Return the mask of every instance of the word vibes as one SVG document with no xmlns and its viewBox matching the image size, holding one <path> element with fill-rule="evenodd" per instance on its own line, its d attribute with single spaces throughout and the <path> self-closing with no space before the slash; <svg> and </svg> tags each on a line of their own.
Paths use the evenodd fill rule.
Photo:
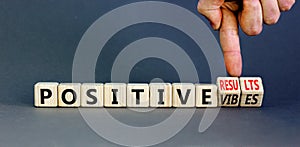
<svg viewBox="0 0 300 147">
<path fill-rule="evenodd" d="M 203 84 L 181 83 L 152 83 L 148 84 L 136 83 L 104 83 L 106 84 L 98 83 L 68 83 L 42 82 L 36 83 L 34 87 L 34 105 L 37 107 L 219 107 L 217 106 L 226 107 L 261 107 L 263 99 L 264 91 L 261 78 L 257 77 L 243 77 L 239 78 L 235 77 L 219 77 L 217 80 L 217 84 Z"/>
</svg>

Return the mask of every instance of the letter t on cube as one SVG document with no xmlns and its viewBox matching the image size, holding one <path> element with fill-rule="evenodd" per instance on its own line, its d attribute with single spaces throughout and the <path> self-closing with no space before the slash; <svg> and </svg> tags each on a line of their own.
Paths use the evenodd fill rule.
<svg viewBox="0 0 300 147">
<path fill-rule="evenodd" d="M 241 91 L 242 93 L 240 106 L 243 107 L 261 107 L 263 99 L 264 91 L 262 80 L 260 77 L 243 77 L 241 78 L 240 79 Z"/>
<path fill-rule="evenodd" d="M 129 83 L 131 84 L 127 84 L 127 106 L 130 107 L 149 107 L 149 88 L 148 84 L 137 83 L 139 84 Z"/>
</svg>

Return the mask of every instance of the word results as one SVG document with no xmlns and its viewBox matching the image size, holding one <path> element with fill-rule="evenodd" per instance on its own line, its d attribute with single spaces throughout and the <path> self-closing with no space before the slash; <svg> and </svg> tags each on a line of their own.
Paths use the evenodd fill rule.
<svg viewBox="0 0 300 147">
<path fill-rule="evenodd" d="M 263 99 L 264 91 L 262 81 L 260 77 L 243 77 L 239 78 L 235 77 L 219 77 L 217 80 L 217 84 L 204 84 L 182 83 L 152 83 L 148 84 L 140 83 L 104 83 L 106 84 L 98 83 L 67 83 L 45 82 L 36 83 L 34 87 L 34 105 L 37 107 L 219 107 L 217 106 L 226 107 L 261 107 Z"/>
</svg>

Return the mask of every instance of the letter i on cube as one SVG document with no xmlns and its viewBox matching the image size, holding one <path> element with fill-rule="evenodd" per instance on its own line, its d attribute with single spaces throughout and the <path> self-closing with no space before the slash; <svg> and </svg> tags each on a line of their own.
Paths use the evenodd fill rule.
<svg viewBox="0 0 300 147">
<path fill-rule="evenodd" d="M 149 84 L 150 94 L 150 107 L 172 107 L 172 85 L 169 83 L 151 83 Z"/>
<path fill-rule="evenodd" d="M 217 80 L 218 90 L 219 106 L 230 107 L 238 107 L 239 105 L 240 96 L 240 92 L 239 79 L 236 77 L 219 77 Z"/>
<path fill-rule="evenodd" d="M 124 83 L 106 83 L 104 86 L 104 106 L 107 107 L 126 107 L 126 89 L 127 85 Z"/>
</svg>

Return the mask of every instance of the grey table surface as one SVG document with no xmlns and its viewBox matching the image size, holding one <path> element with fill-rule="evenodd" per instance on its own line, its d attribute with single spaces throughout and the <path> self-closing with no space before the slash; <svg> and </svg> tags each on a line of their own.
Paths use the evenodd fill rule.
<svg viewBox="0 0 300 147">
<path fill-rule="evenodd" d="M 136 0 L 121 1 L 113 0 L 108 1 L 100 0 L 93 0 L 89 1 L 79 0 L 70 1 L 64 0 L 45 0 L 41 1 L 35 0 L 22 1 L 14 0 L 0 0 L 0 114 L 0 146 L 114 146 L 120 146 L 98 135 L 89 127 L 80 114 L 79 110 L 75 108 L 44 108 L 40 109 L 33 107 L 33 85 L 39 81 L 72 82 L 72 66 L 75 50 L 82 36 L 92 23 L 107 12 L 125 4 L 136 2 Z M 297 3 L 291 12 L 283 13 L 278 24 L 271 26 L 265 26 L 262 34 L 256 37 L 250 37 L 241 33 L 241 41 L 244 64 L 243 76 L 261 76 L 264 82 L 265 94 L 263 108 L 222 108 L 213 124 L 204 132 L 198 133 L 199 123 L 205 109 L 197 109 L 192 118 L 184 128 L 173 137 L 157 146 L 299 146 L 300 116 L 299 86 L 300 78 L 299 74 L 300 44 L 299 36 L 300 32 L 299 6 Z M 154 36 L 169 39 L 181 45 L 191 57 L 195 65 L 201 71 L 200 82 L 211 82 L 207 62 L 194 43 L 188 37 L 177 30 L 164 25 L 145 23 L 129 27 L 119 32 L 106 44 L 104 52 L 99 56 L 96 71 L 96 82 L 109 82 L 112 64 L 117 54 L 127 44 L 145 36 Z M 133 68 L 130 77 L 130 82 L 148 82 L 156 76 L 168 82 L 178 82 L 178 76 L 172 67 L 166 62 L 156 59 L 148 59 L 140 62 Z M 114 109 L 108 108 L 108 112 L 114 117 L 126 124 L 133 124 L 143 126 L 152 125 L 170 116 L 174 109 L 156 109 L 150 112 L 141 113 L 126 109 Z M 197 0 L 179 1 L 166 1 L 188 9 L 208 24 L 204 17 L 198 14 L 196 8 Z M 218 39 L 218 33 L 213 31 L 214 36 Z"/>
</svg>

